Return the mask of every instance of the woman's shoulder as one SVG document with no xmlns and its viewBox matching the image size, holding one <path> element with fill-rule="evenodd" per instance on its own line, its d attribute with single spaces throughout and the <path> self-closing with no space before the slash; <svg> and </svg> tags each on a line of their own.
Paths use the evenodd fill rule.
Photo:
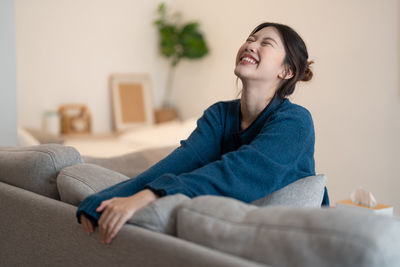
<svg viewBox="0 0 400 267">
<path fill-rule="evenodd" d="M 305 107 L 298 104 L 291 102 L 288 98 L 284 99 L 281 106 L 277 109 L 277 113 L 281 115 L 284 114 L 291 114 L 299 116 L 305 116 L 311 118 L 311 112 L 306 108 Z"/>
<path fill-rule="evenodd" d="M 292 103 L 289 99 L 285 98 L 279 107 L 274 113 L 271 119 L 274 120 L 281 121 L 285 120 L 287 121 L 291 121 L 299 125 L 310 127 L 313 127 L 313 121 L 311 113 L 308 109 L 303 106 L 299 105 L 300 104 Z"/>
</svg>

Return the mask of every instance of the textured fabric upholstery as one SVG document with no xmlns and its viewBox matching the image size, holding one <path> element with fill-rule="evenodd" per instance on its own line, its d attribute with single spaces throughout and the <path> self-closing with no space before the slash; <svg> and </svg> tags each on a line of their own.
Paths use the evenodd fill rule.
<svg viewBox="0 0 400 267">
<path fill-rule="evenodd" d="M 277 205 L 299 207 L 320 207 L 321 205 L 324 194 L 324 188 L 325 188 L 327 179 L 325 175 L 320 174 L 315 176 L 309 176 L 298 180 L 292 183 L 281 189 L 270 194 L 265 197 L 251 203 L 258 206 Z"/>
<path fill-rule="evenodd" d="M 77 206 L 88 196 L 98 192 L 115 184 L 130 178 L 117 172 L 92 164 L 84 163 L 64 168 L 59 174 L 57 178 L 57 185 L 61 200 L 64 202 Z"/>
<path fill-rule="evenodd" d="M 400 222 L 389 217 L 360 212 L 323 208 L 268 207 L 258 208 L 233 199 L 213 196 L 203 196 L 184 202 L 177 212 L 177 237 L 209 247 L 259 262 L 272 265 L 285 266 L 368 266 L 374 267 L 393 266 L 398 266 L 400 259 Z"/>
<path fill-rule="evenodd" d="M 153 202 L 149 205 L 137 211 L 128 222 L 128 223 L 143 227 L 150 230 L 171 235 L 176 235 L 176 213 L 182 203 L 186 201 L 190 200 L 190 198 L 182 194 L 176 194 L 160 198 Z"/>
<path fill-rule="evenodd" d="M 239 267 L 244 266 L 254 267 L 260 265 L 248 260 L 211 249 L 170 236 L 154 232 L 128 224 L 123 226 L 111 244 L 107 245 L 101 243 L 97 228 L 94 234 L 89 236 L 76 221 L 75 213 L 77 207 L 52 199 L 0 182 L 0 266 L 55 266 L 59 267 L 86 266 L 106 267 L 113 266 L 123 267 L 128 266 L 154 267 L 159 266 L 189 266 L 197 267 L 206 266 L 210 267 L 225 266 Z"/>
<path fill-rule="evenodd" d="M 75 148 L 55 144 L 41 145 L 29 147 L 0 147 L 0 181 L 49 197 L 59 199 L 59 194 L 57 190 L 56 178 L 60 170 L 68 166 L 74 165 L 83 162 L 79 153 Z"/>
</svg>

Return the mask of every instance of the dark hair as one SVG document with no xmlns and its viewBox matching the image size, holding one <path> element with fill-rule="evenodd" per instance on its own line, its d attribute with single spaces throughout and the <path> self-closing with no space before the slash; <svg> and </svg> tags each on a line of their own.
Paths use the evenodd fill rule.
<svg viewBox="0 0 400 267">
<path fill-rule="evenodd" d="M 315 62 L 311 61 L 308 61 L 308 54 L 306 46 L 304 42 L 300 36 L 290 27 L 282 24 L 276 23 L 266 22 L 259 25 L 252 31 L 250 35 L 254 34 L 262 29 L 266 27 L 273 27 L 277 29 L 281 36 L 284 46 L 286 54 L 285 58 L 283 63 L 290 67 L 293 73 L 293 77 L 284 81 L 275 93 L 280 97 L 283 98 L 290 95 L 294 92 L 295 86 L 298 81 L 309 81 L 313 77 L 313 73 L 310 68 L 310 65 Z"/>
</svg>

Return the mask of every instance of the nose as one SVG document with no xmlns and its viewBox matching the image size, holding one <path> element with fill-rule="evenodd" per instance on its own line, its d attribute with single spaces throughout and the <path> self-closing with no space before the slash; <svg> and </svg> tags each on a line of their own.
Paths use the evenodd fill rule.
<svg viewBox="0 0 400 267">
<path fill-rule="evenodd" d="M 245 48 L 245 51 L 248 52 L 253 52 L 253 54 L 256 50 L 256 46 L 255 42 L 250 42 L 252 43 L 248 43 Z"/>
</svg>

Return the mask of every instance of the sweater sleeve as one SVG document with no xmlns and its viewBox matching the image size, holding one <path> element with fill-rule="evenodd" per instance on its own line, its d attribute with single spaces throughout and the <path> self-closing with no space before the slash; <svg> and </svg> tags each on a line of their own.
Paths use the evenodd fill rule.
<svg viewBox="0 0 400 267">
<path fill-rule="evenodd" d="M 302 108 L 298 108 L 272 115 L 268 123 L 263 127 L 258 135 L 247 145 L 243 145 L 237 150 L 225 154 L 219 159 L 190 172 L 178 175 L 171 173 L 163 175 L 145 186 L 155 191 L 164 190 L 167 195 L 181 193 L 191 197 L 202 195 L 220 195 L 235 198 L 247 202 L 251 202 L 279 189 L 303 177 L 315 174 L 314 165 L 314 129 L 311 116 L 307 110 Z"/>
<path fill-rule="evenodd" d="M 102 201 L 115 197 L 125 197 L 130 196 L 144 189 L 144 186 L 164 174 L 169 173 L 173 175 L 177 175 L 189 172 L 217 159 L 220 154 L 220 145 L 222 134 L 221 111 L 223 110 L 219 101 L 205 110 L 203 116 L 198 119 L 196 128 L 187 139 L 180 142 L 181 145 L 166 157 L 136 177 L 122 182 L 112 186 L 100 192 L 91 195 L 84 199 L 77 209 L 76 216 L 80 224 L 80 216 L 83 212 L 97 227 L 97 221 L 100 217 L 101 213 L 95 211 Z M 155 192 L 160 195 L 166 195 L 162 190 Z"/>
</svg>

